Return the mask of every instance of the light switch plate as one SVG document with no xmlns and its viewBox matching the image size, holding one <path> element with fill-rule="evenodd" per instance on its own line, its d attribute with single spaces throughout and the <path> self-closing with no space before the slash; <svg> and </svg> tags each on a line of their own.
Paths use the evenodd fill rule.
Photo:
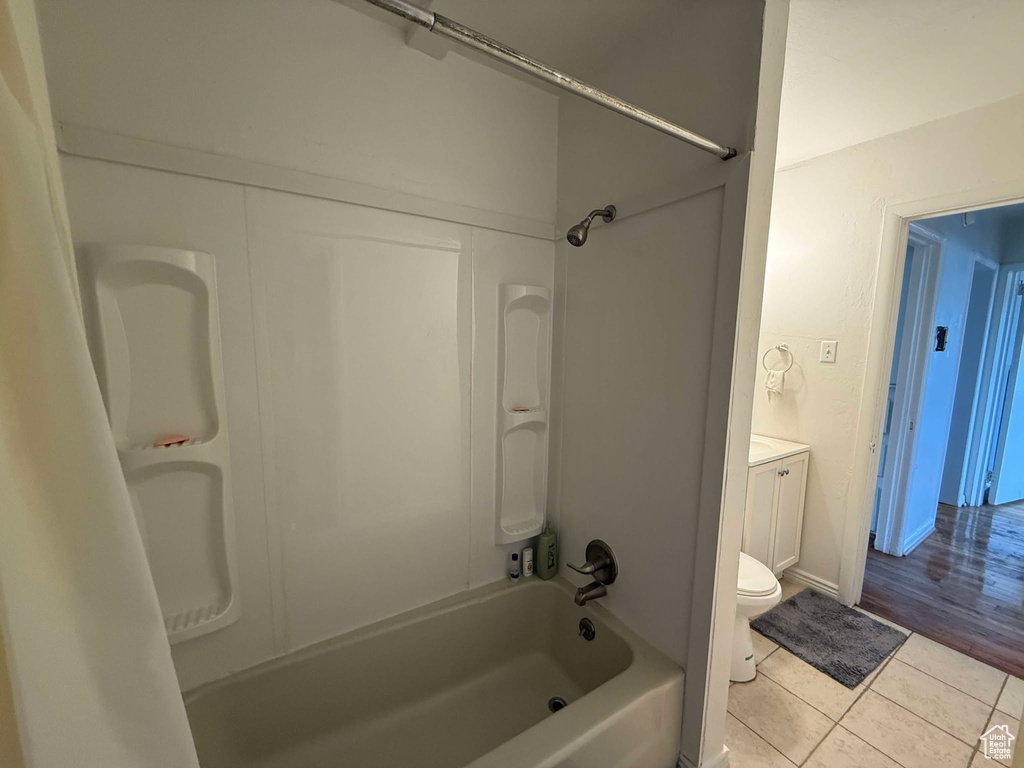
<svg viewBox="0 0 1024 768">
<path fill-rule="evenodd" d="M 819 361 L 823 363 L 833 363 L 836 361 L 837 345 L 837 341 L 831 340 L 821 342 L 820 350 Z"/>
</svg>

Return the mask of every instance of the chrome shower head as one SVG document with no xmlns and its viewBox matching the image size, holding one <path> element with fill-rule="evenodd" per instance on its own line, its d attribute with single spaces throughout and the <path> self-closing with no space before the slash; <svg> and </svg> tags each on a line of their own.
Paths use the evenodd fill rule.
<svg viewBox="0 0 1024 768">
<path fill-rule="evenodd" d="M 614 205 L 609 205 L 602 209 L 597 209 L 593 211 L 583 220 L 578 224 L 569 229 L 566 235 L 567 241 L 572 245 L 576 247 L 580 247 L 586 242 L 590 226 L 594 218 L 600 216 L 607 223 L 613 221 L 616 215 L 616 209 Z"/>
</svg>

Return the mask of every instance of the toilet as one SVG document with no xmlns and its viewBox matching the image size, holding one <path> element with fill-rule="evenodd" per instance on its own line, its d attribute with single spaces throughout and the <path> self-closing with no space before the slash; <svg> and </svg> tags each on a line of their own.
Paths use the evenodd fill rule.
<svg viewBox="0 0 1024 768">
<path fill-rule="evenodd" d="M 769 568 L 751 556 L 741 552 L 740 556 L 730 679 L 735 682 L 746 682 L 755 678 L 756 672 L 750 624 L 750 620 L 764 613 L 780 602 L 782 592 L 780 583 Z"/>
</svg>

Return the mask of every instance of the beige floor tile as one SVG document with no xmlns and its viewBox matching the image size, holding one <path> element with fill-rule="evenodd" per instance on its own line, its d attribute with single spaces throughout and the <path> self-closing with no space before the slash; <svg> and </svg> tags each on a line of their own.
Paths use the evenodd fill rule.
<svg viewBox="0 0 1024 768">
<path fill-rule="evenodd" d="M 759 674 L 765 675 L 834 720 L 838 721 L 864 689 L 862 685 L 852 690 L 819 671 L 785 649 L 780 648 L 763 662 L 758 670 Z"/>
<path fill-rule="evenodd" d="M 996 704 L 1006 674 L 988 665 L 939 644 L 918 634 L 913 634 L 897 652 L 896 658 L 990 705 Z"/>
<path fill-rule="evenodd" d="M 782 588 L 782 594 L 781 601 L 784 601 L 807 588 L 806 585 L 787 578 L 784 575 L 780 580 L 780 584 Z"/>
<path fill-rule="evenodd" d="M 842 726 L 906 768 L 964 768 L 971 758 L 973 747 L 969 746 L 905 709 L 869 689 L 854 705 L 841 722 Z"/>
<path fill-rule="evenodd" d="M 804 768 L 900 768 L 899 764 L 841 726 L 837 726 L 814 752 L 808 761 L 804 764 Z"/>
<path fill-rule="evenodd" d="M 854 609 L 886 625 L 896 629 L 904 634 L 909 636 L 912 631 L 888 619 L 872 613 L 858 606 L 854 606 Z"/>
<path fill-rule="evenodd" d="M 871 690 L 884 696 L 972 746 L 976 741 L 991 713 L 992 707 L 904 663 L 897 658 L 891 661 L 871 686 Z"/>
<path fill-rule="evenodd" d="M 733 685 L 729 690 L 728 711 L 798 766 L 805 760 L 833 725 L 833 721 L 764 675 L 758 675 L 752 682 Z"/>
<path fill-rule="evenodd" d="M 759 664 L 767 657 L 775 651 L 779 646 L 775 643 L 759 633 L 752 630 L 751 632 L 755 664 Z"/>
<path fill-rule="evenodd" d="M 997 760 L 1003 765 L 1010 766 L 1012 762 L 1012 756 L 1015 752 L 1016 742 L 1020 724 L 1019 720 L 997 710 L 993 715 L 984 729 L 986 733 L 993 728 L 1004 725 L 1008 727 L 1010 733 L 1014 738 L 1011 742 L 1011 759 L 1007 760 Z M 988 759 L 989 766 L 993 761 Z"/>
<path fill-rule="evenodd" d="M 997 709 L 1018 719 L 1020 719 L 1024 710 L 1024 680 L 1010 676 L 1007 681 L 1003 691 L 998 701 Z"/>
<path fill-rule="evenodd" d="M 727 718 L 726 729 L 726 746 L 729 750 L 729 765 L 733 768 L 794 768 L 794 764 L 754 732 L 730 714 Z"/>
</svg>

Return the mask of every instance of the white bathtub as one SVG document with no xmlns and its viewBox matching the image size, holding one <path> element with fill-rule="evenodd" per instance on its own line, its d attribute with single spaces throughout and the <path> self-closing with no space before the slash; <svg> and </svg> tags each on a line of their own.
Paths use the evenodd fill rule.
<svg viewBox="0 0 1024 768">
<path fill-rule="evenodd" d="M 589 768 L 668 768 L 677 764 L 683 680 L 682 669 L 622 625 L 599 605 L 580 608 L 573 603 L 571 586 L 559 579 L 546 582 L 533 578 L 520 584 L 493 584 L 366 627 L 187 693 L 186 704 L 202 768 L 525 768 L 585 766 Z M 579 637 L 579 621 L 589 617 L 597 630 L 591 642 Z M 554 714 L 549 709 L 549 699 L 562 696 L 569 704 Z"/>
</svg>

